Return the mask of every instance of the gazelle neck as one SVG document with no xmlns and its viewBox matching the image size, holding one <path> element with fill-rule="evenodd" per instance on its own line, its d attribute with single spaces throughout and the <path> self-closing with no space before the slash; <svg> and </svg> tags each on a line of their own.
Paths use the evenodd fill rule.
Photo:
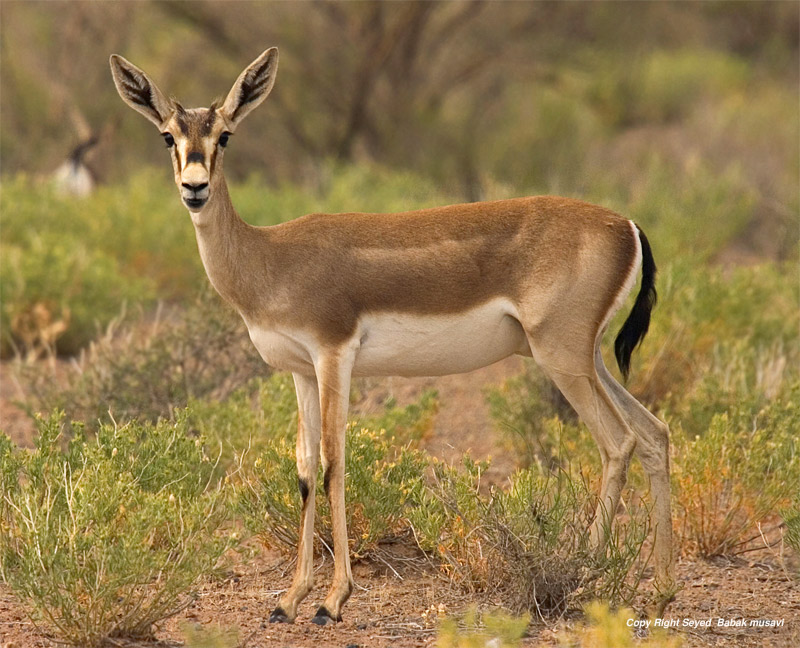
<svg viewBox="0 0 800 648">
<path fill-rule="evenodd" d="M 219 173 L 212 178 L 209 200 L 199 212 L 189 211 L 192 221 L 199 236 L 201 230 L 215 231 L 221 228 L 225 229 L 233 220 L 245 224 L 237 214 L 231 201 L 226 180 L 223 174 Z"/>
<path fill-rule="evenodd" d="M 266 237 L 266 233 L 244 222 L 237 213 L 232 204 L 224 176 L 220 173 L 212 183 L 209 201 L 200 212 L 190 212 L 196 235 L 200 256 L 210 282 L 217 292 L 243 314 L 253 308 L 253 295 L 246 290 L 247 280 L 242 276 L 243 258 L 254 252 L 252 244 L 255 231 L 259 231 L 259 238 Z M 259 246 L 256 254 L 265 255 L 267 251 L 264 246 Z"/>
</svg>

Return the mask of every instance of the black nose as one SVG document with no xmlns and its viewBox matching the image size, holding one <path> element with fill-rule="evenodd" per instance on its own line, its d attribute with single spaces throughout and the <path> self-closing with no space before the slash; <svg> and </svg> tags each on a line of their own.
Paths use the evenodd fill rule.
<svg viewBox="0 0 800 648">
<path fill-rule="evenodd" d="M 199 192 L 208 187 L 208 183 L 192 184 L 186 183 L 182 183 L 182 187 L 186 189 L 190 190 L 196 193 Z"/>
</svg>

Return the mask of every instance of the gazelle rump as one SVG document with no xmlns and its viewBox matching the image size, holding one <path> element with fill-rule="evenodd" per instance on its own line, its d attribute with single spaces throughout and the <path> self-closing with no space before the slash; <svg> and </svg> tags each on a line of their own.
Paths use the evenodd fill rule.
<svg viewBox="0 0 800 648">
<path fill-rule="evenodd" d="M 313 584 L 314 493 L 320 461 L 331 508 L 335 562 L 332 587 L 312 620 L 320 624 L 340 620 L 342 607 L 352 591 L 344 497 L 344 439 L 352 375 L 439 375 L 469 371 L 515 354 L 532 356 L 575 408 L 597 442 L 604 466 L 600 497 L 591 533 L 599 549 L 606 543 L 605 532 L 617 508 L 632 453 L 637 453 L 650 479 L 653 500 L 654 548 L 658 584 L 672 584 L 671 519 L 669 497 L 668 429 L 623 388 L 605 368 L 599 348 L 604 331 L 642 273 L 642 288 L 615 344 L 618 363 L 626 375 L 632 351 L 646 333 L 655 299 L 655 266 L 647 239 L 635 224 L 602 207 L 566 198 L 544 196 L 459 205 L 392 214 L 311 214 L 273 227 L 252 227 L 240 219 L 231 202 L 222 169 L 224 148 L 243 118 L 266 98 L 275 80 L 279 54 L 275 48 L 266 51 L 241 73 L 222 104 L 191 110 L 164 96 L 144 72 L 116 54 L 110 60 L 114 81 L 123 100 L 157 126 L 169 148 L 180 197 L 190 213 L 204 267 L 214 288 L 241 313 L 260 356 L 270 365 L 293 373 L 298 401 L 297 468 L 303 507 L 295 578 L 269 620 L 290 623 Z"/>
</svg>

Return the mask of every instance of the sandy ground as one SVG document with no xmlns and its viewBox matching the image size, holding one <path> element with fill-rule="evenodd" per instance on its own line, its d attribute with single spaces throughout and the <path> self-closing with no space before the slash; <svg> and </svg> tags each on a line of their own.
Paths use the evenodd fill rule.
<svg viewBox="0 0 800 648">
<path fill-rule="evenodd" d="M 387 547 L 381 559 L 357 562 L 353 568 L 357 587 L 346 607 L 344 621 L 333 627 L 317 627 L 309 621 L 323 597 L 333 569 L 329 555 L 317 560 L 317 587 L 303 604 L 297 622 L 291 625 L 268 624 L 265 620 L 290 581 L 293 564 L 284 556 L 262 549 L 255 558 L 239 563 L 224 580 L 203 583 L 195 603 L 157 630 L 158 642 L 146 646 L 181 646 L 188 636 L 200 636 L 218 629 L 234 629 L 240 646 L 272 648 L 365 648 L 434 646 L 438 614 L 459 614 L 473 601 L 455 588 L 422 555 L 409 545 L 398 544 Z M 786 571 L 787 564 L 797 573 L 797 556 L 783 556 L 781 546 L 749 553 L 739 560 L 679 561 L 676 574 L 684 586 L 664 615 L 668 619 L 698 621 L 712 620 L 709 628 L 680 627 L 670 632 L 680 635 L 686 646 L 753 646 L 800 647 L 800 583 Z M 438 378 L 370 380 L 358 386 L 364 395 L 357 408 L 366 413 L 391 394 L 401 403 L 412 401 L 425 389 L 438 389 L 441 405 L 432 434 L 422 443 L 429 452 L 447 461 L 457 460 L 464 451 L 470 450 L 475 458 L 493 457 L 491 480 L 500 483 L 516 465 L 501 436 L 491 424 L 482 391 L 488 385 L 496 385 L 521 370 L 523 361 L 513 358 L 467 375 Z M 0 648 L 52 648 L 57 644 L 33 625 L 8 589 L 0 585 Z M 17 396 L 7 371 L 0 372 L 0 427 L 22 444 L 30 441 L 31 427 L 25 416 L 10 402 Z M 523 646 L 556 645 L 575 621 L 565 619 L 547 624 L 534 624 Z M 718 619 L 783 619 L 782 628 L 718 627 Z"/>
</svg>

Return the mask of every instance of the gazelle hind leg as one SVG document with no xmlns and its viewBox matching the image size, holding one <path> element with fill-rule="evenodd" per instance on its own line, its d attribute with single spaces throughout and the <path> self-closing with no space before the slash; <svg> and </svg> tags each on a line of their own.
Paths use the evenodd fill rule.
<svg viewBox="0 0 800 648">
<path fill-rule="evenodd" d="M 667 590 L 674 586 L 672 551 L 672 522 L 670 500 L 669 431 L 668 426 L 657 418 L 616 381 L 604 365 L 599 347 L 595 351 L 595 364 L 598 376 L 611 396 L 622 415 L 627 421 L 637 438 L 636 453 L 648 477 L 653 501 L 652 517 L 654 537 L 654 552 L 657 584 Z"/>
<path fill-rule="evenodd" d="M 589 429 L 599 448 L 603 464 L 603 475 L 600 492 L 600 498 L 591 530 L 591 539 L 598 549 L 603 548 L 607 539 L 607 533 L 618 506 L 627 475 L 627 469 L 636 444 L 636 437 L 626 421 L 619 412 L 595 370 L 592 351 L 593 342 L 588 342 L 586 352 L 580 355 L 561 355 L 544 349 L 560 349 L 559 344 L 552 342 L 547 344 L 530 340 L 534 358 L 567 399 Z"/>
<path fill-rule="evenodd" d="M 292 585 L 281 598 L 278 607 L 270 614 L 270 622 L 291 622 L 296 618 L 298 605 L 306 597 L 313 587 L 313 551 L 316 483 L 320 450 L 320 400 L 316 377 L 295 374 L 294 379 L 298 402 L 298 426 L 296 452 L 299 489 L 303 500 L 299 536 L 297 565 Z"/>
</svg>

